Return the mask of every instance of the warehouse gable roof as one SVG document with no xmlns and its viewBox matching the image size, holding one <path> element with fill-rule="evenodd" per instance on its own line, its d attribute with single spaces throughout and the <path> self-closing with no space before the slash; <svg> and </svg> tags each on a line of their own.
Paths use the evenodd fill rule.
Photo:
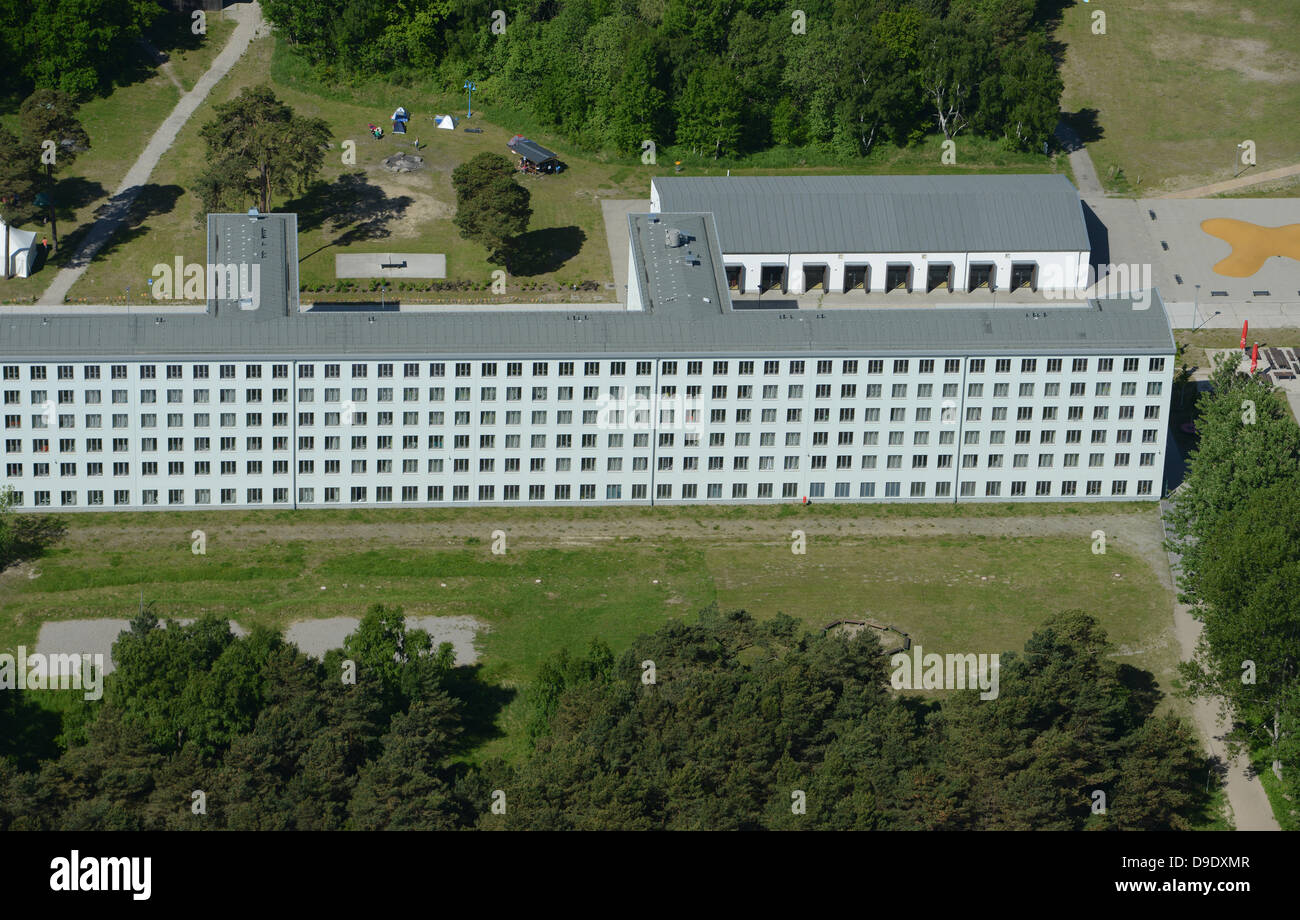
<svg viewBox="0 0 1300 920">
<path fill-rule="evenodd" d="M 973 252 L 1079 252 L 1091 250 L 1080 200 L 1072 184 L 1064 175 L 903 176 L 842 176 L 664 177 L 652 179 L 663 211 L 712 211 L 715 216 L 723 251 L 727 254 Z"/>
</svg>

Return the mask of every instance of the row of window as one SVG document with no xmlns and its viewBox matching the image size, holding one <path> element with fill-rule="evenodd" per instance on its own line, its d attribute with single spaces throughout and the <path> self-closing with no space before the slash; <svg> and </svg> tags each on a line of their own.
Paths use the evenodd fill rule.
<svg viewBox="0 0 1300 920">
<path fill-rule="evenodd" d="M 582 387 L 582 401 L 623 400 L 629 398 L 624 387 L 614 385 L 607 388 L 592 386 Z M 323 392 L 323 403 L 343 403 L 342 388 L 326 388 Z M 864 399 L 880 399 L 884 395 L 881 384 L 867 384 L 862 387 Z M 890 387 L 890 399 L 909 398 L 909 383 L 897 383 Z M 1093 397 L 1112 396 L 1112 383 L 1096 380 L 1093 387 Z M 262 404 L 263 391 L 259 388 L 246 388 L 243 401 L 249 404 Z M 364 387 L 352 387 L 349 398 L 354 403 L 369 402 L 369 389 Z M 858 384 L 842 383 L 839 390 L 839 399 L 857 399 Z M 523 401 L 524 387 L 505 387 L 503 391 L 506 402 Z M 495 402 L 498 397 L 498 387 L 479 387 L 479 402 Z M 529 393 L 532 401 L 549 401 L 550 387 L 532 386 Z M 190 401 L 195 404 L 210 404 L 211 390 L 193 389 Z M 76 390 L 58 390 L 57 405 L 71 405 L 76 403 Z M 472 387 L 454 387 L 453 401 L 466 402 L 473 399 Z M 31 390 L 28 403 L 43 406 L 49 402 L 47 390 Z M 575 387 L 562 386 L 554 389 L 557 401 L 575 400 Z M 446 402 L 446 388 L 430 387 L 427 392 L 427 402 Z M 239 393 L 232 388 L 218 390 L 220 404 L 235 404 Z M 168 405 L 185 403 L 183 389 L 168 389 L 165 394 Z M 377 402 L 395 402 L 395 388 L 381 387 L 376 390 Z M 1032 381 L 1019 384 L 1017 396 L 1034 399 L 1037 387 Z M 1061 397 L 1060 383 L 1044 383 L 1042 397 L 1051 399 Z M 833 399 L 832 384 L 820 384 L 815 386 L 814 399 Z M 83 393 L 83 404 L 101 405 L 102 391 L 89 389 Z M 5 390 L 3 399 L 6 406 L 22 404 L 21 390 Z M 934 399 L 933 384 L 918 384 L 915 393 L 917 399 Z M 761 387 L 762 400 L 780 399 L 779 386 L 774 384 Z M 754 386 L 740 385 L 735 388 L 736 400 L 754 399 Z M 1137 381 L 1121 382 L 1119 396 L 1137 397 Z M 967 384 L 967 399 L 984 398 L 984 383 Z M 711 386 L 710 397 L 715 400 L 727 399 L 730 391 L 726 384 Z M 804 399 L 804 385 L 787 384 L 786 399 Z M 301 387 L 297 393 L 299 403 L 315 403 L 316 390 Z M 156 404 L 158 391 L 147 389 L 139 392 L 139 404 Z M 1009 383 L 997 383 L 992 386 L 992 398 L 1009 398 Z M 407 387 L 402 390 L 402 402 L 419 402 L 419 387 Z M 272 403 L 289 403 L 289 391 L 286 387 L 272 390 Z M 677 399 L 677 386 L 666 384 L 659 388 L 660 399 Z M 112 390 L 112 403 L 124 405 L 130 402 L 128 390 Z M 942 384 L 942 398 L 951 399 L 958 397 L 958 383 Z M 1069 397 L 1087 396 L 1086 383 L 1070 383 Z M 1144 395 L 1159 396 L 1162 392 L 1162 381 L 1148 381 Z M 636 400 L 650 400 L 651 386 L 637 386 L 634 393 Z M 687 399 L 703 399 L 703 387 L 691 386 L 684 391 Z"/>
<path fill-rule="evenodd" d="M 579 484 L 576 491 L 569 484 L 502 485 L 500 501 L 540 501 L 597 500 L 597 484 Z M 414 502 L 471 501 L 470 485 L 425 487 L 422 500 L 418 486 L 377 486 L 374 491 L 375 502 Z M 723 499 L 724 483 L 682 484 L 679 493 L 672 483 L 660 483 L 654 488 L 657 500 Z M 187 505 L 187 489 L 142 489 L 140 505 Z M 268 496 L 272 504 L 288 504 L 290 491 L 286 486 L 268 490 L 253 487 L 242 489 L 244 505 L 264 504 Z M 908 498 L 945 498 L 951 496 L 952 482 L 914 482 L 909 484 Z M 1052 481 L 1037 481 L 1032 494 L 1038 497 L 1079 495 L 1077 480 L 1060 483 L 1060 492 L 1054 492 Z M 215 491 L 215 500 L 221 504 L 239 504 L 240 489 L 224 488 Z M 366 486 L 351 486 L 348 492 L 350 503 L 368 503 L 371 490 Z M 480 503 L 498 501 L 496 485 L 479 485 L 475 496 Z M 191 504 L 198 505 L 213 504 L 214 490 L 192 489 Z M 774 499 L 775 483 L 755 483 L 754 499 Z M 321 488 L 321 500 L 327 503 L 341 502 L 344 487 Z M 64 507 L 78 506 L 80 497 L 77 490 L 59 491 L 59 504 Z M 51 506 L 54 493 L 45 489 L 33 492 L 33 507 Z M 84 498 L 86 506 L 104 506 L 105 491 L 87 489 Z M 1083 494 L 1096 497 L 1105 494 L 1103 480 L 1086 480 Z M 632 501 L 647 500 L 649 491 L 647 484 L 633 484 L 627 494 Z M 612 483 L 604 488 L 604 501 L 623 500 L 623 486 Z M 848 482 L 832 483 L 834 498 L 851 499 L 852 484 Z M 749 499 L 749 483 L 732 483 L 729 495 L 733 499 Z M 1029 496 L 1027 481 L 1009 482 L 1008 497 Z M 131 505 L 131 490 L 124 489 L 111 491 L 113 505 Z M 983 497 L 1002 497 L 1002 482 L 990 480 L 984 484 Z M 1113 480 L 1110 484 L 1109 496 L 1127 496 L 1129 480 Z M 298 488 L 298 503 L 315 504 L 317 490 L 312 487 Z M 882 497 L 902 497 L 902 482 L 885 482 Z M 858 491 L 858 498 L 877 498 L 875 482 L 861 482 Z M 965 498 L 977 496 L 977 482 L 961 481 L 958 493 Z M 782 483 L 782 499 L 799 498 L 798 483 Z M 809 483 L 809 498 L 826 497 L 826 482 Z M 1153 480 L 1139 480 L 1136 485 L 1136 495 L 1152 495 Z M 15 503 L 21 507 L 26 500 L 23 492 L 14 492 Z"/>
<path fill-rule="evenodd" d="M 754 468 L 761 471 L 776 470 L 776 455 L 738 456 L 712 456 L 707 458 L 707 470 L 749 470 L 751 459 L 757 460 Z M 48 477 L 53 467 L 61 477 L 77 477 L 79 463 L 70 461 L 54 464 L 39 462 L 30 464 L 33 477 Z M 880 455 L 861 455 L 859 462 L 853 455 L 839 455 L 834 458 L 835 469 L 877 469 Z M 424 472 L 438 474 L 448 471 L 444 458 L 426 458 Z M 532 473 L 548 473 L 548 457 L 530 457 L 527 470 Z M 349 459 L 349 473 L 365 474 L 371 469 L 367 458 Z M 395 472 L 394 461 L 388 457 L 374 460 L 374 471 L 380 474 Z M 465 473 L 471 472 L 471 458 L 452 458 L 450 472 Z M 238 460 L 222 460 L 217 467 L 222 476 L 239 474 Z M 6 463 L 6 478 L 23 478 L 26 468 L 22 462 Z M 930 454 L 915 454 L 909 458 L 912 470 L 930 467 Z M 244 460 L 244 474 L 261 475 L 264 470 L 263 460 Z M 670 471 L 677 468 L 677 457 L 659 456 L 656 460 L 658 471 Z M 186 475 L 186 461 L 167 461 L 167 475 L 180 476 Z M 317 471 L 315 459 L 300 459 L 297 463 L 298 474 L 309 475 Z M 328 459 L 321 462 L 325 474 L 343 473 L 342 460 Z M 402 473 L 420 473 L 419 459 L 411 458 L 399 460 Z M 141 461 L 139 472 L 144 476 L 159 475 L 159 461 Z M 496 458 L 478 457 L 478 473 L 496 472 Z M 598 470 L 600 457 L 578 457 L 580 471 Z M 1111 456 L 1111 465 L 1120 469 L 1130 464 L 1131 454 L 1119 451 Z M 903 469 L 904 454 L 885 455 L 885 469 Z M 682 457 L 679 469 L 693 471 L 701 469 L 701 457 Z M 130 476 L 130 461 L 115 461 L 110 468 L 114 476 Z M 622 472 L 624 457 L 606 457 L 604 467 L 608 472 Z M 1030 466 L 1030 453 L 1010 454 L 1013 469 Z M 985 459 L 987 469 L 1002 468 L 1006 454 L 988 454 Z M 270 470 L 274 475 L 289 474 L 289 460 L 272 460 Z M 934 468 L 952 468 L 954 454 L 934 455 Z M 553 458 L 555 473 L 573 470 L 571 457 Z M 788 454 L 782 458 L 784 470 L 799 470 L 802 457 Z M 506 472 L 522 471 L 521 458 L 503 458 L 502 469 Z M 1036 465 L 1041 469 L 1054 467 L 1056 454 L 1039 453 Z M 829 469 L 828 455 L 811 455 L 810 469 Z M 193 463 L 193 475 L 210 475 L 212 462 L 199 460 Z M 85 474 L 92 477 L 104 475 L 103 462 L 86 462 Z M 1093 468 L 1106 466 L 1105 452 L 1089 453 L 1088 466 Z M 1080 466 L 1080 453 L 1062 454 L 1062 467 L 1071 468 Z M 979 454 L 962 454 L 962 469 L 979 467 Z M 631 471 L 647 470 L 649 457 L 631 457 Z M 1157 457 L 1153 451 L 1139 454 L 1139 466 L 1155 466 Z"/>
<path fill-rule="evenodd" d="M 210 379 L 211 365 L 166 364 L 162 366 L 165 379 L 183 379 L 188 365 L 191 379 Z M 742 376 L 754 375 L 760 363 L 763 375 L 780 375 L 781 360 L 736 360 L 736 372 Z M 602 361 L 556 361 L 558 376 L 575 376 L 579 363 L 584 376 L 600 376 Z M 841 359 L 841 374 L 857 374 L 862 364 L 868 374 L 883 374 L 886 359 Z M 703 375 L 705 360 L 660 361 L 660 375 L 675 376 L 681 363 L 687 376 Z M 653 374 L 653 361 L 609 361 L 607 371 L 610 376 L 625 376 L 630 362 L 639 377 Z M 917 373 L 934 373 L 940 360 L 944 373 L 961 373 L 961 359 L 917 359 Z M 478 377 L 497 377 L 498 361 L 479 362 Z M 453 362 L 455 377 L 474 377 L 473 362 Z M 218 364 L 219 379 L 236 379 L 240 364 Z M 420 378 L 421 362 L 406 362 L 401 365 L 403 378 Z M 788 375 L 804 375 L 808 361 L 797 359 L 786 361 Z M 504 362 L 506 377 L 523 377 L 524 361 Z M 350 364 L 351 379 L 368 378 L 370 365 L 365 362 Z M 726 360 L 710 361 L 713 376 L 729 375 L 732 362 Z M 56 365 L 56 380 L 75 380 L 75 365 Z M 1088 373 L 1092 358 L 1072 358 L 1071 373 Z M 1046 373 L 1063 373 L 1064 358 L 1043 359 Z M 447 362 L 428 363 L 428 377 L 447 377 Z M 820 359 L 813 362 L 817 374 L 834 374 L 834 360 Z M 139 366 L 139 379 L 158 379 L 158 365 L 143 364 Z M 110 379 L 128 379 L 128 364 L 112 364 L 109 369 Z M 380 363 L 375 366 L 377 378 L 395 377 L 395 363 Z M 243 364 L 245 380 L 262 378 L 262 364 Z M 548 376 L 551 361 L 530 362 L 533 377 Z M 1011 373 L 1014 358 L 993 359 L 995 373 Z M 1020 373 L 1037 373 L 1039 358 L 1021 358 Z M 894 374 L 909 374 L 912 359 L 892 359 Z M 339 363 L 323 364 L 323 377 L 340 378 L 343 365 Z M 16 380 L 21 378 L 21 365 L 4 365 L 3 380 Z M 1123 372 L 1137 372 L 1141 363 L 1138 357 L 1121 358 Z M 30 365 L 29 380 L 48 379 L 45 365 Z M 1115 358 L 1097 358 L 1097 373 L 1113 372 Z M 83 365 L 83 379 L 101 379 L 100 365 Z M 302 380 L 315 377 L 315 364 L 300 364 L 297 374 Z M 968 373 L 984 373 L 987 359 L 969 359 Z M 288 378 L 289 364 L 271 364 L 272 378 Z M 1164 371 L 1164 357 L 1148 358 L 1148 371 Z"/>
<path fill-rule="evenodd" d="M 599 448 L 599 434 L 583 433 L 576 442 L 570 433 L 529 435 L 529 450 Z M 727 447 L 728 432 L 710 432 L 706 442 L 699 432 L 683 432 L 680 448 Z M 750 432 L 731 432 L 730 447 L 777 447 L 777 432 L 760 432 L 755 446 Z M 656 443 L 660 449 L 675 449 L 679 446 L 675 432 L 658 432 Z M 500 435 L 500 446 L 506 450 L 521 450 L 524 442 L 520 434 Z M 442 451 L 449 445 L 444 435 L 424 435 L 425 449 Z M 212 437 L 198 436 L 191 438 L 190 450 L 204 454 L 212 449 Z M 480 434 L 476 443 L 479 451 L 498 449 L 498 434 Z M 471 434 L 454 435 L 450 442 L 453 450 L 471 450 L 474 444 Z M 260 436 L 245 436 L 242 451 L 260 453 L 266 440 Z M 164 439 L 166 452 L 186 452 L 186 438 L 178 436 Z M 606 433 L 606 449 L 622 450 L 626 443 L 624 433 Z M 221 452 L 241 450 L 239 439 L 231 435 L 216 439 Z M 62 437 L 56 441 L 60 454 L 77 454 L 76 439 Z M 158 452 L 161 443 L 156 437 L 141 437 L 139 450 L 144 453 Z M 343 436 L 334 435 L 321 438 L 324 450 L 343 450 Z M 370 443 L 368 435 L 352 435 L 348 444 L 352 450 L 368 450 Z M 651 442 L 649 432 L 633 433 L 630 444 L 634 448 L 648 448 Z M 394 450 L 397 442 L 393 435 L 377 435 L 375 449 Z M 1082 444 L 1083 429 L 1065 429 L 1063 444 Z M 31 442 L 32 453 L 51 453 L 51 440 L 38 437 Z M 401 436 L 401 450 L 420 450 L 420 435 Z M 316 450 L 316 437 L 302 434 L 297 439 L 298 451 Z M 1013 431 L 1013 444 L 1031 444 L 1033 430 L 1020 429 Z M 811 447 L 830 446 L 829 431 L 812 432 Z M 966 430 L 961 441 L 967 446 L 980 444 L 984 431 Z M 905 444 L 905 430 L 888 431 L 886 443 L 892 447 Z M 785 447 L 801 447 L 802 432 L 786 431 L 783 439 Z M 1110 432 L 1104 429 L 1091 429 L 1090 444 L 1107 444 Z M 864 431 L 860 442 L 864 447 L 881 444 L 879 431 Z M 1056 429 L 1039 429 L 1038 444 L 1056 444 Z M 1116 444 L 1133 444 L 1133 428 L 1114 431 Z M 838 431 L 837 446 L 854 446 L 856 431 Z M 930 431 L 912 431 L 912 446 L 929 446 Z M 1141 430 L 1141 444 L 1158 444 L 1159 428 Z M 956 439 L 954 429 L 938 431 L 937 445 L 953 445 Z M 1007 444 L 1005 429 L 987 432 L 989 445 Z M 103 438 L 85 439 L 85 453 L 103 452 Z M 112 438 L 112 452 L 130 452 L 130 438 Z M 23 452 L 22 439 L 10 438 L 5 441 L 6 454 Z M 277 436 L 271 439 L 271 450 L 289 450 L 289 436 Z"/>
</svg>

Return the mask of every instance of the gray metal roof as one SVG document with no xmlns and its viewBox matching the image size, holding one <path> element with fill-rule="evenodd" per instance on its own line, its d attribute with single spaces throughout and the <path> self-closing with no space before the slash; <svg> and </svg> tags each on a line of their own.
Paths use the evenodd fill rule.
<svg viewBox="0 0 1300 920">
<path fill-rule="evenodd" d="M 240 309 L 237 300 L 217 299 L 205 313 L 164 312 L 133 307 L 120 313 L 42 312 L 42 307 L 11 308 L 0 317 L 0 361 L 253 358 L 266 360 L 341 357 L 404 359 L 474 356 L 553 357 L 591 355 L 646 357 L 844 353 L 937 356 L 984 355 L 1173 354 L 1174 341 L 1162 298 L 1153 290 L 1145 308 L 1131 298 L 1088 301 L 1087 305 L 982 308 L 891 307 L 876 309 L 734 309 L 723 277 L 717 230 L 709 213 L 628 215 L 636 271 L 640 272 L 650 305 L 646 311 L 585 311 L 580 303 L 554 310 L 508 312 L 487 306 L 465 306 L 454 312 L 349 311 L 303 312 L 297 309 L 297 252 L 295 215 L 263 215 L 276 220 L 250 221 L 247 215 L 212 215 L 209 240 L 222 239 L 212 257 L 262 258 L 261 301 L 255 310 Z M 666 244 L 666 229 L 681 230 L 688 239 L 678 248 Z"/>
<path fill-rule="evenodd" d="M 1091 250 L 1080 200 L 1072 184 L 1061 174 L 912 176 L 827 176 L 663 177 L 653 179 L 661 211 L 713 211 L 724 254 L 945 252 L 1002 251 L 1078 252 Z"/>
<path fill-rule="evenodd" d="M 237 272 L 233 278 L 225 274 L 207 279 L 208 310 L 216 315 L 245 322 L 260 322 L 297 312 L 299 304 L 297 229 L 296 214 L 257 214 L 255 209 L 245 214 L 208 214 L 208 266 L 234 266 Z M 249 302 L 241 303 L 240 291 L 252 289 L 255 310 Z"/>
<path fill-rule="evenodd" d="M 684 314 L 687 319 L 694 310 L 707 313 L 730 310 L 731 303 L 712 215 L 707 213 L 677 213 L 660 215 L 628 214 L 629 234 L 633 255 L 633 266 L 643 297 L 649 309 L 664 313 Z"/>
<path fill-rule="evenodd" d="M 11 314 L 0 316 L 0 359 L 34 361 L 241 357 L 272 359 L 367 356 L 407 359 L 461 356 L 583 356 L 669 357 L 691 355 L 833 353 L 951 356 L 992 354 L 1055 355 L 1174 353 L 1174 342 L 1162 299 L 1152 290 L 1150 307 L 1137 310 L 1130 299 L 1090 301 L 1088 306 L 1035 308 L 1014 307 L 953 309 L 909 308 L 759 311 L 660 308 L 645 312 L 583 312 L 580 304 L 565 312 L 526 312 L 400 313 L 303 313 L 255 322 L 233 321 L 204 314 L 165 317 L 135 313 L 130 316 Z"/>
<path fill-rule="evenodd" d="M 526 138 L 516 138 L 508 142 L 508 147 L 534 164 L 541 164 L 558 158 L 555 153 Z"/>
</svg>

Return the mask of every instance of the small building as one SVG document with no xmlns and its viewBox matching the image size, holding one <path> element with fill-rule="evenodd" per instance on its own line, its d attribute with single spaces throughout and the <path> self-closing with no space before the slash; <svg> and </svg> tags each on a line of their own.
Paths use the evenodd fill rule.
<svg viewBox="0 0 1300 920">
<path fill-rule="evenodd" d="M 563 165 L 555 153 L 520 135 L 516 135 L 508 142 L 508 146 L 519 158 L 517 166 L 521 171 L 533 173 L 557 173 L 563 171 Z"/>
<path fill-rule="evenodd" d="M 864 176 L 656 177 L 651 182 L 651 212 L 710 211 L 715 217 L 729 285 L 737 294 L 780 293 L 920 292 L 926 294 L 1012 291 L 1020 288 L 1055 293 L 1086 289 L 1091 246 L 1080 199 L 1071 182 L 1062 175 L 965 176 Z"/>
</svg>

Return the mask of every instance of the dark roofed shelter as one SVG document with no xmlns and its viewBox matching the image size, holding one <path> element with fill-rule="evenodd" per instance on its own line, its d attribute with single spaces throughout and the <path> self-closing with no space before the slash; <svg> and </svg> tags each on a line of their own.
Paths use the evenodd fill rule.
<svg viewBox="0 0 1300 920">
<path fill-rule="evenodd" d="M 557 173 L 563 170 L 563 166 L 555 153 L 520 135 L 516 135 L 508 143 L 508 147 L 520 157 L 518 167 L 525 172 L 548 173 Z"/>
</svg>

